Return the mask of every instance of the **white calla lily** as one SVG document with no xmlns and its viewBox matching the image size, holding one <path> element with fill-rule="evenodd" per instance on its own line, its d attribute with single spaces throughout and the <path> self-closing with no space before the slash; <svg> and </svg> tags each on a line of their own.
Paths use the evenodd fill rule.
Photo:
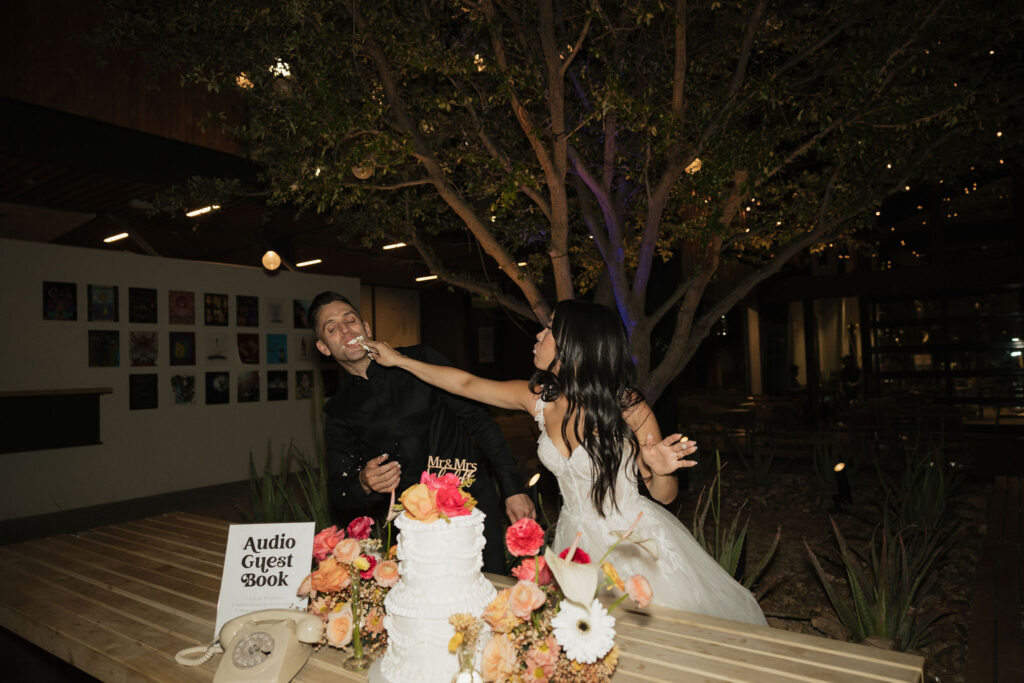
<svg viewBox="0 0 1024 683">
<path fill-rule="evenodd" d="M 597 592 L 600 580 L 600 571 L 598 566 L 594 564 L 580 564 L 561 558 L 548 547 L 545 551 L 545 560 L 566 599 L 583 606 L 589 606 Z M 572 551 L 566 557 L 571 557 Z"/>
</svg>

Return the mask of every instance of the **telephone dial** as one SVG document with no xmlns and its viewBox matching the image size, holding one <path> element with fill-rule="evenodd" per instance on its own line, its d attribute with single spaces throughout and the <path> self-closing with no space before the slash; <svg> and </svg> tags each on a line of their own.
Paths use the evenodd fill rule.
<svg viewBox="0 0 1024 683">
<path fill-rule="evenodd" d="M 219 638 L 220 648 L 190 648 L 179 653 L 176 659 L 179 663 L 190 665 L 202 664 L 220 650 L 224 653 L 214 677 L 214 683 L 256 682 L 275 683 L 289 681 L 299 672 L 311 653 L 311 649 L 299 643 L 314 644 L 320 642 L 324 624 L 319 617 L 299 611 L 279 609 L 255 612 L 230 620 L 222 627 Z M 193 656 L 203 650 L 201 658 Z"/>
</svg>

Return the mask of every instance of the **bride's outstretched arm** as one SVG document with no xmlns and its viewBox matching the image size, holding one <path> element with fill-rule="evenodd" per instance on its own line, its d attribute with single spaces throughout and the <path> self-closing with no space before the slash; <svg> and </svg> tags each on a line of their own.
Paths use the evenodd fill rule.
<svg viewBox="0 0 1024 683">
<path fill-rule="evenodd" d="M 675 476 L 675 471 L 682 468 L 695 466 L 696 462 L 684 459 L 697 451 L 696 443 L 678 433 L 662 438 L 657 421 L 646 402 L 640 402 L 625 413 L 626 419 L 634 431 L 642 450 L 637 460 L 641 476 L 652 497 L 664 504 L 671 502 L 678 493 L 678 482 Z"/>
<path fill-rule="evenodd" d="M 528 382 L 523 380 L 501 381 L 489 380 L 450 366 L 435 365 L 410 358 L 400 353 L 385 342 L 369 340 L 361 342 L 366 345 L 371 359 L 380 365 L 402 368 L 427 383 L 457 395 L 505 409 L 517 409 L 533 412 L 537 397 L 530 391 Z"/>
</svg>

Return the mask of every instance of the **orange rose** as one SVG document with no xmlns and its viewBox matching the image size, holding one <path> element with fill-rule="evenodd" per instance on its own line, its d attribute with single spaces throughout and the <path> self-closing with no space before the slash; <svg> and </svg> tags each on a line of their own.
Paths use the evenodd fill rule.
<svg viewBox="0 0 1024 683">
<path fill-rule="evenodd" d="M 511 589 L 506 589 L 499 592 L 492 602 L 485 609 L 482 616 L 485 621 L 491 626 L 492 630 L 498 633 L 504 633 L 509 631 L 521 622 L 509 609 L 509 605 Z"/>
<path fill-rule="evenodd" d="M 533 611 L 546 603 L 546 595 L 534 582 L 521 580 L 510 589 L 508 605 L 511 612 L 517 617 L 525 621 L 529 619 Z"/>
<path fill-rule="evenodd" d="M 342 648 L 351 641 L 353 630 L 353 621 L 350 607 L 346 605 L 343 609 L 330 615 L 325 631 L 328 644 L 334 647 Z"/>
<path fill-rule="evenodd" d="M 334 548 L 332 554 L 337 561 L 348 564 L 353 562 L 359 556 L 361 547 L 358 540 L 351 538 L 347 538 L 340 541 Z"/>
<path fill-rule="evenodd" d="M 637 602 L 638 606 L 642 608 L 646 607 L 651 603 L 653 596 L 653 591 L 647 579 L 643 575 L 636 574 L 629 577 L 625 583 L 625 589 L 630 598 Z"/>
<path fill-rule="evenodd" d="M 495 634 L 489 641 L 482 652 L 481 671 L 485 680 L 490 681 L 504 680 L 515 672 L 517 668 L 516 653 L 515 649 L 511 642 L 502 634 Z"/>
<path fill-rule="evenodd" d="M 312 589 L 319 592 L 326 591 L 335 591 L 343 589 L 350 585 L 351 579 L 348 570 L 340 564 L 332 556 L 320 563 L 319 567 L 311 576 L 311 583 Z"/>
<path fill-rule="evenodd" d="M 390 560 L 386 560 L 377 564 L 374 568 L 373 573 L 373 577 L 378 584 L 384 587 L 390 587 L 395 585 L 399 578 L 399 568 L 397 562 Z"/>
<path fill-rule="evenodd" d="M 433 522 L 439 519 L 439 513 L 435 501 L 435 492 L 430 490 L 425 484 L 417 484 L 410 487 L 401 495 L 400 500 L 404 508 L 406 515 L 415 520 L 423 522 Z"/>
</svg>

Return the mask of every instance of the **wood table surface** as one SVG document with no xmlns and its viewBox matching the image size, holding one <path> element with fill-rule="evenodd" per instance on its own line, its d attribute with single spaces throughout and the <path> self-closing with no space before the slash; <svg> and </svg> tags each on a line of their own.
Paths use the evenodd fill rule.
<svg viewBox="0 0 1024 683">
<path fill-rule="evenodd" d="M 224 554 L 229 523 L 186 513 L 169 513 L 150 518 L 103 527 L 76 534 L 59 535 L 0 547 L 0 625 L 103 681 L 211 681 L 222 655 L 194 668 L 175 663 L 175 652 L 212 641 Z M 923 658 L 767 627 L 760 627 L 663 608 L 633 611 L 619 607 L 614 613 L 621 656 L 614 682 L 747 681 L 761 683 L 804 681 L 869 682 L 923 682 Z M 343 670 L 344 652 L 327 647 L 313 654 L 295 681 L 362 681 L 366 675 Z M 492 580 L 499 584 L 512 581 L 495 575 Z"/>
</svg>

